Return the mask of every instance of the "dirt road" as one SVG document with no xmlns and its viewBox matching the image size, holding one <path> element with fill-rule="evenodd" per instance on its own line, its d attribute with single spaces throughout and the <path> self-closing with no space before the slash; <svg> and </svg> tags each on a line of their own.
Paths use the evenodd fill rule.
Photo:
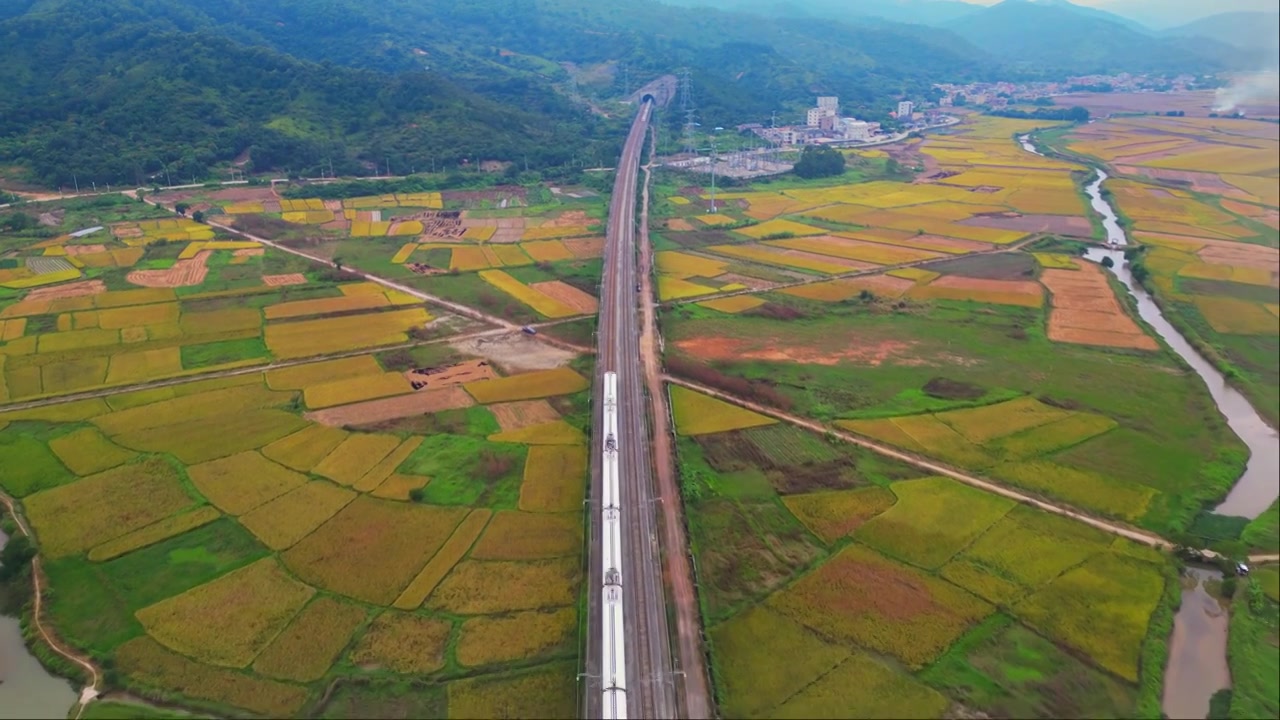
<svg viewBox="0 0 1280 720">
<path fill-rule="evenodd" d="M 642 313 L 641 344 L 642 362 L 653 424 L 651 443 L 661 511 L 666 575 L 676 620 L 677 668 L 683 672 L 680 696 L 683 701 L 684 717 L 699 720 L 713 717 L 711 695 L 702 644 L 700 612 L 693 575 L 671 440 L 670 417 L 662 375 L 652 270 L 654 257 L 648 230 L 651 166 L 646 165 L 644 172 L 639 234 L 641 298 Z"/>
</svg>

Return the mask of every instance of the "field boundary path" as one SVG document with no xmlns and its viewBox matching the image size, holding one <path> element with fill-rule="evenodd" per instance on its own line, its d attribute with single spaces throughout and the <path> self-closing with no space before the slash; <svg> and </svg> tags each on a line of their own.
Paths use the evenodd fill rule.
<svg viewBox="0 0 1280 720">
<path fill-rule="evenodd" d="M 137 391 L 182 385 L 189 383 L 251 374 L 385 352 L 438 344 L 488 337 L 500 337 L 518 332 L 505 328 L 493 328 L 403 344 L 360 349 L 293 360 L 282 361 L 241 368 L 236 368 L 162 379 L 144 383 L 107 388 L 9 404 L 0 405 L 0 414 L 128 393 Z M 595 350 L 561 340 L 539 335 L 540 341 L 584 354 L 593 354 Z M 569 318 L 530 325 L 536 330 L 576 321 L 582 318 Z"/>
<path fill-rule="evenodd" d="M 1049 512 L 1081 522 L 1108 533 L 1163 550 L 1174 550 L 1176 544 L 1158 535 L 1117 522 L 1098 518 L 1071 507 L 1045 500 L 1019 491 L 994 481 L 986 480 L 922 456 L 895 449 L 855 434 L 773 408 L 748 401 L 723 391 L 667 374 L 663 379 L 667 382 L 706 394 L 721 400 L 814 432 L 829 435 L 879 454 L 910 464 L 914 466 Z M 1256 564 L 1280 562 L 1280 554 L 1254 554 L 1248 556 L 1248 562 Z M 1218 559 L 1220 555 L 1210 550 L 1199 550 L 1208 559 Z"/>
<path fill-rule="evenodd" d="M 641 337 L 641 357 L 650 404 L 652 423 L 651 447 L 660 503 L 667 575 L 676 621 L 677 668 L 681 676 L 679 697 L 684 701 L 685 717 L 696 720 L 713 717 L 711 697 L 705 658 L 702 648 L 702 629 L 699 605 L 673 454 L 670 415 L 662 379 L 662 366 L 658 351 L 659 335 L 656 320 L 653 274 L 653 250 L 649 235 L 649 212 L 652 159 L 643 168 L 644 180 L 640 210 L 639 244 L 642 318 Z M 651 147 L 651 157 L 656 144 L 656 134 Z"/>
<path fill-rule="evenodd" d="M 87 656 L 77 654 L 58 640 L 55 635 L 46 628 L 42 619 L 43 605 L 43 590 L 41 556 L 37 555 L 32 560 L 31 566 L 33 589 L 32 620 L 38 633 L 51 650 L 86 671 L 90 679 L 90 684 L 82 689 L 77 702 L 76 720 L 82 716 L 85 707 L 99 695 L 102 676 L 98 669 Z M 33 535 L 22 516 L 18 511 L 16 501 L 5 493 L 0 492 L 0 502 L 5 505 L 22 535 L 34 541 Z"/>
<path fill-rule="evenodd" d="M 1101 519 L 1072 508 L 1051 502 L 1023 493 L 1001 484 L 972 475 L 933 460 L 893 448 L 846 431 L 746 400 L 713 388 L 669 375 L 667 381 L 811 431 L 836 437 L 844 441 L 928 471 L 1054 514 L 1070 518 L 1115 535 L 1159 549 L 1170 550 L 1174 548 L 1174 544 L 1155 534 L 1139 530 L 1120 523 Z"/>
</svg>

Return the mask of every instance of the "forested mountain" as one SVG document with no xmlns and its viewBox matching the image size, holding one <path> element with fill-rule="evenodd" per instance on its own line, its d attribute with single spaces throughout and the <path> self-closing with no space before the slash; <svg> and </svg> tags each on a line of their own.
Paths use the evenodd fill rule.
<svg viewBox="0 0 1280 720">
<path fill-rule="evenodd" d="M 1275 12 L 1234 12 L 1214 15 L 1165 31 L 1167 35 L 1177 37 L 1200 37 L 1231 45 L 1245 52 L 1257 69 L 1280 69 L 1280 15 Z"/>
<path fill-rule="evenodd" d="M 1074 5 L 1062 0 L 1005 0 L 999 4 L 954 21 L 948 27 L 975 45 L 986 48 L 1001 58 L 1026 71 L 1040 70 L 1051 75 L 1065 72 L 1076 74 L 1131 72 L 1180 73 L 1206 73 L 1238 67 L 1241 60 L 1232 48 L 1208 39 L 1189 44 L 1184 40 L 1154 37 L 1131 26 L 1110 19 L 1107 14 Z"/>
<path fill-rule="evenodd" d="M 671 0 L 672 4 L 696 7 L 709 7 L 774 16 L 825 18 L 853 22 L 863 18 L 876 18 L 892 22 L 931 25 L 943 25 L 978 10 L 978 6 L 958 0 L 857 0 L 853 2 L 846 0 L 808 0 L 803 3 L 789 2 L 785 0 Z"/>
<path fill-rule="evenodd" d="M 683 66 L 692 68 L 703 122 L 725 124 L 766 118 L 771 111 L 809 103 L 816 93 L 838 93 L 852 109 L 883 114 L 899 95 L 923 97 L 935 81 L 997 76 L 991 59 L 953 35 L 890 25 L 864 30 L 837 24 L 690 10 L 642 0 L 10 0 L 0 7 L 0 160 L 22 163 L 41 183 L 136 182 L 168 169 L 172 176 L 203 178 L 216 164 L 247 156 L 253 168 L 317 173 L 331 162 L 339 173 L 370 173 L 390 160 L 393 171 L 455 166 L 464 159 L 513 161 L 537 169 L 565 165 L 575 158 L 606 158 L 617 148 L 617 121 L 602 119 L 568 96 L 567 62 L 597 70 L 583 79 L 583 93 L 605 99 L 623 95 L 625 77 L 640 82 Z"/>
<path fill-rule="evenodd" d="M 1094 47 L 1074 29 L 1075 46 L 1057 49 L 1056 64 L 1003 62 L 979 47 L 999 50 L 1009 58 L 1032 59 L 1062 30 L 1051 19 L 983 34 L 962 19 L 955 25 L 977 39 L 976 45 L 949 31 L 864 17 L 851 23 L 672 6 L 653 0 L 4 0 L 0 8 L 0 162 L 22 164 L 41 183 L 137 182 L 167 169 L 175 177 L 204 178 L 215 167 L 237 158 L 251 169 L 317 173 L 331 163 L 340 174 L 368 174 L 390 162 L 393 172 L 459 166 L 464 159 L 508 161 L 540 171 L 609 158 L 616 150 L 624 118 L 603 118 L 598 110 L 649 79 L 685 67 L 692 71 L 700 121 L 711 126 L 767 120 L 772 111 L 797 112 L 821 94 L 838 94 L 848 111 L 881 120 L 899 98 L 930 99 L 935 82 L 1030 78 L 1070 66 L 1074 51 Z M 962 10 L 947 0 L 873 0 L 866 7 L 928 7 L 943 13 Z M 1132 70 L 1148 69 L 1146 44 L 1123 56 L 1107 48 L 1100 66 L 1133 62 Z M 669 111 L 659 116 L 674 128 L 683 118 Z M 1183 64 L 1217 65 L 1189 55 Z M 834 0 L 822 0 L 810 9 L 835 8 Z"/>
</svg>

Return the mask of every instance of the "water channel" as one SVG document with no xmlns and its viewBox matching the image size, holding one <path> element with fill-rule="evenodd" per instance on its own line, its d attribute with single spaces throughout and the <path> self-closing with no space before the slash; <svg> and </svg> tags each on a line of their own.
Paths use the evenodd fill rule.
<svg viewBox="0 0 1280 720">
<path fill-rule="evenodd" d="M 67 717 L 68 710 L 77 702 L 77 693 L 70 682 L 50 674 L 30 652 L 23 639 L 18 618 L 0 615 L 0 720 L 19 719 L 43 719 L 60 720 Z M 0 549 L 8 538 L 0 531 Z"/>
<path fill-rule="evenodd" d="M 1102 221 L 1110 248 L 1091 248 L 1084 257 L 1099 264 L 1108 256 L 1113 262 L 1112 272 L 1126 287 L 1137 302 L 1140 315 L 1203 380 L 1230 428 L 1249 447 L 1250 455 L 1245 471 L 1222 502 L 1213 510 L 1216 514 L 1254 519 L 1266 510 L 1280 493 L 1280 485 L 1275 481 L 1280 475 L 1280 435 L 1266 423 L 1245 397 L 1167 321 L 1156 303 L 1141 285 L 1134 280 L 1121 250 L 1128 245 L 1128 239 L 1115 211 L 1102 194 L 1102 185 L 1109 177 L 1101 168 L 1095 168 L 1098 177 L 1086 188 L 1092 208 Z M 1027 134 L 1018 138 L 1024 150 L 1042 156 Z"/>
<path fill-rule="evenodd" d="M 1136 300 L 1140 316 L 1189 364 L 1205 383 L 1228 425 L 1246 444 L 1251 452 L 1245 472 L 1214 511 L 1218 514 L 1255 518 L 1267 509 L 1280 492 L 1275 479 L 1280 476 L 1280 446 L 1276 431 L 1266 424 L 1246 398 L 1227 383 L 1226 378 L 1167 321 L 1153 299 L 1133 277 L 1122 249 L 1129 242 L 1114 210 L 1100 192 L 1108 174 L 1097 168 L 1097 177 L 1086 189 L 1093 209 L 1101 219 L 1106 232 L 1108 248 L 1091 248 L 1084 257 L 1098 263 L 1110 257 L 1112 271 Z M 1230 614 L 1207 590 L 1206 583 L 1223 579 L 1218 570 L 1189 567 L 1184 571 L 1180 610 L 1175 616 L 1164 680 L 1163 713 L 1172 718 L 1206 718 L 1211 699 L 1215 692 L 1232 686 L 1227 654 Z M 1039 154 L 1026 136 L 1019 139 L 1026 150 Z"/>
<path fill-rule="evenodd" d="M 1210 708 L 1210 698 L 1219 690 L 1232 687 L 1227 657 L 1229 613 L 1222 603 L 1207 591 L 1207 583 L 1222 580 L 1223 576 L 1218 570 L 1189 566 L 1184 570 L 1181 606 L 1175 617 L 1173 631 L 1169 641 L 1169 660 L 1165 675 L 1162 709 L 1169 718 L 1206 718 Z"/>
</svg>

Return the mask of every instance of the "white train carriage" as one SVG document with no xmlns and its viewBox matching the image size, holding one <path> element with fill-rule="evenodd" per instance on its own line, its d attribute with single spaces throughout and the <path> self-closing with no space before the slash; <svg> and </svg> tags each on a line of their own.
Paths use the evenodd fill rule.
<svg viewBox="0 0 1280 720">
<path fill-rule="evenodd" d="M 617 373 L 609 372 L 604 375 L 604 438 L 602 465 L 602 506 L 601 511 L 603 580 L 601 637 L 602 657 L 602 684 L 603 690 L 602 715 L 607 720 L 624 720 L 627 716 L 624 607 L 623 595 L 622 530 L 619 461 Z"/>
</svg>

